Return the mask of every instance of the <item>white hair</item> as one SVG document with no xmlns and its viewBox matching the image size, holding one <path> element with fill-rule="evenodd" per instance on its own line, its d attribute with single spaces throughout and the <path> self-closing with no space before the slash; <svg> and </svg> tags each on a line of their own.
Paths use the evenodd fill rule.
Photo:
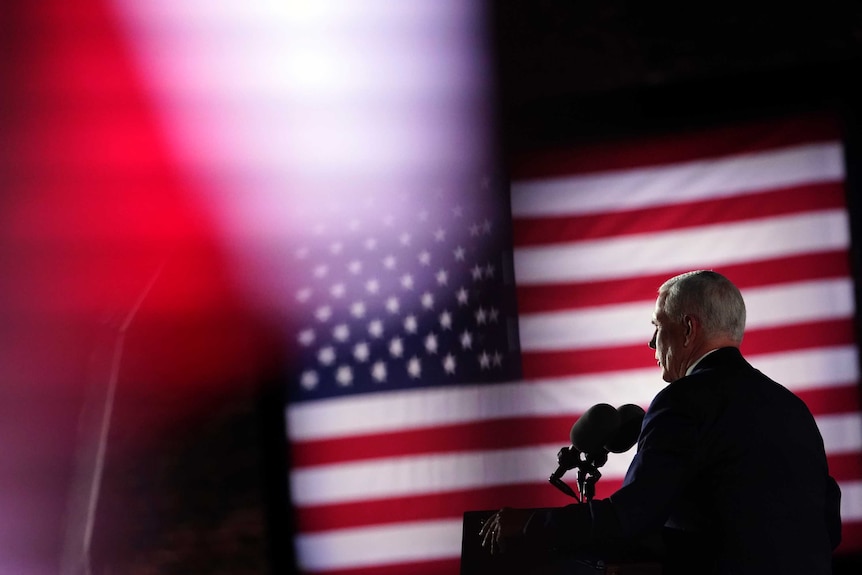
<svg viewBox="0 0 862 575">
<path fill-rule="evenodd" d="M 699 270 L 678 275 L 664 282 L 658 291 L 659 295 L 665 295 L 664 310 L 674 320 L 682 322 L 685 315 L 694 315 L 701 321 L 706 337 L 726 336 L 738 343 L 742 341 L 746 318 L 745 304 L 739 289 L 729 280 L 719 273 L 709 270 Z"/>
</svg>

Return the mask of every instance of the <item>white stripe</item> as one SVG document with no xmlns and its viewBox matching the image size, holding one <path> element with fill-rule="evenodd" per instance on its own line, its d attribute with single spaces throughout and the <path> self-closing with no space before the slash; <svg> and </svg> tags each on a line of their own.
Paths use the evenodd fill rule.
<svg viewBox="0 0 862 575">
<path fill-rule="evenodd" d="M 694 161 L 659 167 L 633 169 L 547 179 L 517 181 L 512 185 L 512 209 L 514 217 L 524 217 L 573 215 L 620 211 L 702 200 L 723 198 L 749 194 L 753 190 L 764 190 L 811 183 L 843 180 L 844 174 L 842 147 L 838 142 L 805 145 L 757 153 L 738 155 L 717 159 Z"/>
<path fill-rule="evenodd" d="M 562 437 L 558 443 L 509 449 L 395 457 L 353 462 L 347 462 L 294 469 L 291 474 L 293 504 L 299 506 L 340 503 L 363 500 L 426 494 L 503 485 L 543 482 L 556 467 L 556 454 L 560 448 L 568 443 L 568 438 Z M 862 413 L 817 416 L 816 421 L 823 437 L 827 453 L 833 455 L 862 451 Z M 622 478 L 633 454 L 632 449 L 628 454 L 612 455 L 603 471 L 603 476 Z"/>
<path fill-rule="evenodd" d="M 297 468 L 290 473 L 293 501 L 296 506 L 325 504 L 414 495 L 495 486 L 545 481 L 556 466 L 556 453 L 569 442 L 567 437 L 562 437 L 556 445 L 535 445 L 521 448 L 398 457 Z"/>
<path fill-rule="evenodd" d="M 299 563 L 302 568 L 311 571 L 323 571 L 355 566 L 387 565 L 426 560 L 456 558 L 460 556 L 462 535 L 462 519 L 399 523 L 385 526 L 362 527 L 301 535 L 296 538 Z M 862 482 L 858 481 L 840 482 L 841 493 L 841 515 L 843 523 L 862 521 Z"/>
<path fill-rule="evenodd" d="M 841 517 L 843 523 L 851 522 L 862 521 L 862 481 L 849 481 L 847 482 L 840 482 L 839 486 L 841 490 Z"/>
<path fill-rule="evenodd" d="M 822 435 L 827 454 L 834 455 L 850 453 L 862 451 L 862 414 L 855 412 L 844 414 L 823 415 L 815 418 Z"/>
<path fill-rule="evenodd" d="M 298 562 L 302 570 L 317 571 L 364 567 L 375 565 L 379 566 L 399 563 L 438 559 L 455 558 L 461 554 L 462 521 L 455 519 L 395 524 L 391 525 L 328 531 L 323 533 L 298 535 L 296 539 Z"/>
<path fill-rule="evenodd" d="M 650 368 L 537 380 L 523 383 L 402 391 L 292 405 L 286 409 L 286 424 L 291 441 L 346 438 L 359 434 L 380 433 L 516 416 L 553 415 L 571 414 L 573 424 L 577 416 L 596 403 L 634 403 L 646 407 L 663 385 L 658 368 Z M 757 355 L 748 358 L 754 366 L 794 391 L 841 385 L 856 385 L 858 374 L 855 347 L 849 346 Z"/>
<path fill-rule="evenodd" d="M 542 351 L 590 349 L 611 346 L 647 344 L 654 328 L 649 324 L 656 304 L 650 301 L 523 315 L 518 319 L 522 351 Z M 855 307 L 852 281 L 848 278 L 790 283 L 743 290 L 747 311 L 747 330 L 787 325 L 802 322 L 853 317 Z"/>
<path fill-rule="evenodd" d="M 856 386 L 859 378 L 858 353 L 855 344 L 830 348 L 803 349 L 780 353 L 752 355 L 747 358 L 753 366 L 794 392 L 798 392 L 833 387 Z"/>
<path fill-rule="evenodd" d="M 714 225 L 664 232 L 632 235 L 562 244 L 516 248 L 514 255 L 515 275 L 520 286 L 565 282 L 584 282 L 635 277 L 684 269 L 697 269 L 812 253 L 825 250 L 846 249 L 849 245 L 849 226 L 846 211 L 838 209 Z"/>
</svg>

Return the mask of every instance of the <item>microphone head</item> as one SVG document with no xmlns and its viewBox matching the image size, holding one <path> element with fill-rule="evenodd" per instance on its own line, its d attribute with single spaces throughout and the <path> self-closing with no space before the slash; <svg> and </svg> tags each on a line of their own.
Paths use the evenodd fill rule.
<svg viewBox="0 0 862 575">
<path fill-rule="evenodd" d="M 615 453 L 622 453 L 629 450 L 637 442 L 640 432 L 645 412 L 640 406 L 633 404 L 626 404 L 621 406 L 617 409 L 620 419 L 620 424 L 618 430 L 607 441 L 604 446 L 608 451 Z"/>
<path fill-rule="evenodd" d="M 603 446 L 617 431 L 620 425 L 620 415 L 614 407 L 608 404 L 600 403 L 589 408 L 575 423 L 571 429 L 570 434 L 571 443 L 577 450 L 591 455 L 595 455 L 604 450 Z"/>
</svg>

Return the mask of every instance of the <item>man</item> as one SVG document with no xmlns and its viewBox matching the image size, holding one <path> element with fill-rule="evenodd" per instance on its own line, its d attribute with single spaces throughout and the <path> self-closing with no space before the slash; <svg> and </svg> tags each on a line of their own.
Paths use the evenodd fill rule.
<svg viewBox="0 0 862 575">
<path fill-rule="evenodd" d="M 539 538 L 557 547 L 577 550 L 616 543 L 632 544 L 660 534 L 664 544 L 664 573 L 773 574 L 819 575 L 831 573 L 831 553 L 840 540 L 839 489 L 829 474 L 823 442 L 810 411 L 799 398 L 752 367 L 739 352 L 745 321 L 745 306 L 739 290 L 725 277 L 712 271 L 694 271 L 674 277 L 660 286 L 653 319 L 654 331 L 650 344 L 667 385 L 653 400 L 644 418 L 637 450 L 622 487 L 608 499 L 548 510 L 502 509 L 482 527 L 483 545 L 496 551 L 511 538 Z"/>
</svg>

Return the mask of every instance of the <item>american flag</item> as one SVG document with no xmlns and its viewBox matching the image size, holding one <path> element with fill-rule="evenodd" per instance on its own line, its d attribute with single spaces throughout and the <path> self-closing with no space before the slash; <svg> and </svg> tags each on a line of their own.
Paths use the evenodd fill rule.
<svg viewBox="0 0 862 575">
<path fill-rule="evenodd" d="M 444 202 L 434 207 L 418 201 L 402 221 L 387 220 L 379 208 L 370 212 L 391 229 L 369 250 L 368 235 L 348 225 L 298 250 L 311 270 L 295 293 L 306 310 L 295 336 L 305 358 L 292 387 L 286 418 L 292 453 L 290 480 L 298 527 L 296 545 L 301 570 L 318 573 L 453 573 L 458 569 L 463 512 L 497 507 L 562 505 L 572 502 L 546 482 L 573 421 L 590 406 L 600 402 L 647 404 L 663 385 L 647 344 L 656 288 L 666 278 L 689 269 L 712 268 L 725 274 L 741 287 L 750 313 L 743 349 L 751 363 L 801 396 L 810 406 L 824 435 L 831 472 L 842 485 L 843 551 L 862 549 L 862 432 L 858 396 L 858 354 L 854 336 L 854 288 L 849 266 L 850 233 L 845 201 L 843 151 L 835 124 L 821 118 L 797 118 L 538 154 L 519 158 L 511 188 L 515 269 L 523 378 L 505 382 L 516 365 L 514 331 L 502 322 L 512 309 L 507 303 L 505 222 Z M 611 457 L 597 486 L 599 498 L 619 487 L 632 452 Z M 443 227 L 448 232 L 444 242 L 434 233 Z M 398 298 L 397 310 L 388 308 L 389 298 Z"/>
</svg>

